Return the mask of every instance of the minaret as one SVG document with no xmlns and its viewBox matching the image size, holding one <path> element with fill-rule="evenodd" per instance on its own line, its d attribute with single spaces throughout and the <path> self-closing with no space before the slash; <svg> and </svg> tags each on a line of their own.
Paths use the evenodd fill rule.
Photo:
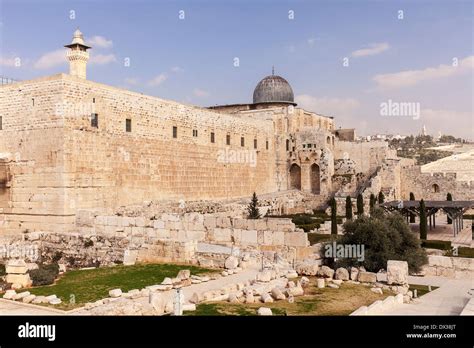
<svg viewBox="0 0 474 348">
<path fill-rule="evenodd" d="M 83 35 L 78 28 L 74 33 L 73 39 L 71 44 L 64 46 L 70 49 L 67 53 L 67 58 L 69 62 L 70 66 L 70 75 L 76 76 L 81 78 L 86 79 L 86 66 L 89 59 L 89 54 L 86 50 L 92 47 L 85 45 Z"/>
</svg>

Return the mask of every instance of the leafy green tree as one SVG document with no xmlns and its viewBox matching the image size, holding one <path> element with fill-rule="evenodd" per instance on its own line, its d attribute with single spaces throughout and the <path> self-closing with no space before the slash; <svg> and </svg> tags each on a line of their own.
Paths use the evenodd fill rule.
<svg viewBox="0 0 474 348">
<path fill-rule="evenodd" d="M 426 209 L 425 204 L 423 198 L 420 202 L 420 223 L 419 227 L 420 233 L 420 239 L 425 240 L 427 239 L 427 222 Z"/>
<path fill-rule="evenodd" d="M 357 213 L 358 217 L 361 217 L 364 213 L 364 206 L 363 197 L 361 193 L 359 193 L 357 197 L 357 204 L 356 202 L 357 208 Z"/>
<path fill-rule="evenodd" d="M 335 199 L 334 196 L 331 200 L 331 234 L 336 235 L 337 235 L 337 204 Z"/>
<path fill-rule="evenodd" d="M 249 204 L 248 209 L 248 218 L 251 219 L 259 219 L 261 216 L 258 206 L 258 199 L 256 193 L 254 192 L 250 203 Z"/>
<path fill-rule="evenodd" d="M 410 214 L 410 223 L 415 223 L 415 214 L 411 213 Z M 410 192 L 410 201 L 415 201 L 415 197 L 413 192 Z"/>
<path fill-rule="evenodd" d="M 378 195 L 378 202 L 379 204 L 383 204 L 385 199 L 385 197 L 382 191 L 380 191 Z"/>
<path fill-rule="evenodd" d="M 386 213 L 381 209 L 376 207 L 371 217 L 363 216 L 357 219 L 346 221 L 343 227 L 345 232 L 338 241 L 338 244 L 353 246 L 363 246 L 363 257 L 343 258 L 338 258 L 336 262 L 330 258 L 325 258 L 324 254 L 328 244 L 321 247 L 321 255 L 324 259 L 324 263 L 337 267 L 364 266 L 368 271 L 375 272 L 381 269 L 386 269 L 388 260 L 402 260 L 407 261 L 410 272 L 419 272 L 422 266 L 427 263 L 427 258 L 426 251 L 421 247 L 421 243 L 412 232 L 405 219 L 398 213 Z"/>
<path fill-rule="evenodd" d="M 346 198 L 346 218 L 347 220 L 351 220 L 353 218 L 352 203 L 351 198 L 352 197 L 348 196 Z"/>
<path fill-rule="evenodd" d="M 447 201 L 452 201 L 453 199 L 451 193 L 447 193 Z M 452 224 L 452 220 L 448 215 L 447 220 L 447 224 Z"/>
</svg>

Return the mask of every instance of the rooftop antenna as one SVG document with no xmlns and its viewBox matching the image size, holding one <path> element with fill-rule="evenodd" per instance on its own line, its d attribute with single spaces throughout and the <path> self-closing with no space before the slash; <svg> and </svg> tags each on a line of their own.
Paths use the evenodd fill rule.
<svg viewBox="0 0 474 348">
<path fill-rule="evenodd" d="M 274 75 L 274 66 L 272 66 L 272 75 Z"/>
</svg>

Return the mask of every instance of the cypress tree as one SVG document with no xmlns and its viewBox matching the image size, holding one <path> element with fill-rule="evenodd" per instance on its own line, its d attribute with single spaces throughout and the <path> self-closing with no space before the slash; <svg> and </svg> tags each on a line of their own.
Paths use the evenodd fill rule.
<svg viewBox="0 0 474 348">
<path fill-rule="evenodd" d="M 353 216 L 352 207 L 352 203 L 351 198 L 352 197 L 348 196 L 346 198 L 346 219 L 351 220 L 352 220 Z"/>
<path fill-rule="evenodd" d="M 415 223 L 415 214 L 411 213 L 410 214 L 410 223 Z M 415 197 L 413 192 L 410 192 L 410 201 L 415 201 Z"/>
<path fill-rule="evenodd" d="M 425 240 L 427 239 L 427 220 L 425 204 L 423 198 L 420 202 L 420 223 L 419 227 L 420 233 L 420 239 Z"/>
<path fill-rule="evenodd" d="M 447 193 L 447 201 L 451 201 L 453 200 L 452 197 L 451 193 Z M 447 224 L 452 224 L 452 221 L 450 217 L 448 215 L 447 220 Z"/>
<path fill-rule="evenodd" d="M 378 202 L 379 204 L 383 204 L 384 203 L 384 199 L 385 199 L 384 195 L 382 191 L 380 191 L 378 195 Z"/>
<path fill-rule="evenodd" d="M 249 202 L 248 211 L 248 218 L 251 219 L 258 219 L 261 217 L 260 212 L 258 206 L 258 199 L 255 192 L 254 191 L 250 204 Z"/>
<path fill-rule="evenodd" d="M 331 234 L 337 235 L 337 206 L 335 198 L 333 197 L 331 201 Z"/>
<path fill-rule="evenodd" d="M 376 199 L 374 194 L 372 193 L 371 193 L 369 201 L 370 213 L 372 213 L 376 203 Z"/>
<path fill-rule="evenodd" d="M 364 211 L 364 205 L 363 198 L 361 193 L 359 193 L 357 197 L 357 214 L 359 217 L 363 215 Z"/>
</svg>

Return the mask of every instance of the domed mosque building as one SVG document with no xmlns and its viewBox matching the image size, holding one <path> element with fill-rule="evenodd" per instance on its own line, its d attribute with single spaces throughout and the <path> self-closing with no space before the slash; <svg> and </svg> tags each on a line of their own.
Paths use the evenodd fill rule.
<svg viewBox="0 0 474 348">
<path fill-rule="evenodd" d="M 320 114 L 297 107 L 295 100 L 293 89 L 288 81 L 284 77 L 276 75 L 272 68 L 272 74 L 265 77 L 257 83 L 253 93 L 253 103 L 212 106 L 211 110 L 244 118 L 272 121 L 275 135 L 274 144 L 278 159 L 276 177 L 280 189 L 296 189 L 319 195 L 325 195 L 332 191 L 331 178 L 334 173 L 334 152 L 337 139 L 335 125 L 333 117 Z M 354 131 L 343 134 L 352 138 L 346 140 L 353 140 Z"/>
</svg>

